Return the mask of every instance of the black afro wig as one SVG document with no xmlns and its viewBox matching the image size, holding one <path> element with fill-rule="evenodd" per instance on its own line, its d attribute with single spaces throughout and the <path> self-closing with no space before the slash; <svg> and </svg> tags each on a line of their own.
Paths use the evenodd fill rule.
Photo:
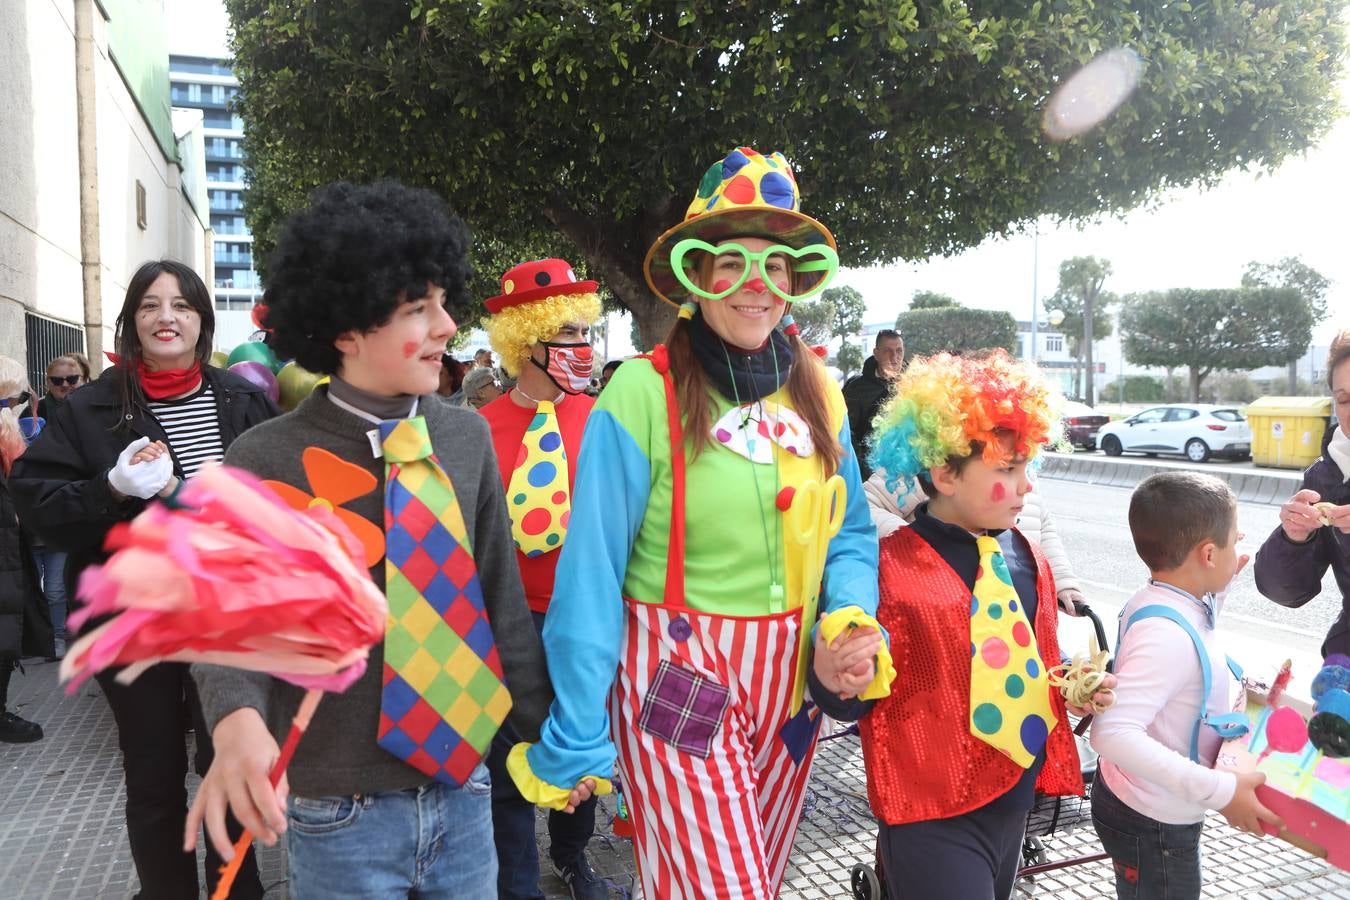
<svg viewBox="0 0 1350 900">
<path fill-rule="evenodd" d="M 388 321 L 401 303 L 425 296 L 429 282 L 445 289 L 448 309 L 462 308 L 469 302 L 465 286 L 472 273 L 468 258 L 470 236 L 463 222 L 436 193 L 387 180 L 361 186 L 339 181 L 318 189 L 311 195 L 309 206 L 286 219 L 268 262 L 265 325 L 272 333 L 271 343 L 281 357 L 293 357 L 303 369 L 324 374 L 336 374 L 342 358 L 334 343 L 340 334 L 350 330 L 367 331 Z"/>
</svg>

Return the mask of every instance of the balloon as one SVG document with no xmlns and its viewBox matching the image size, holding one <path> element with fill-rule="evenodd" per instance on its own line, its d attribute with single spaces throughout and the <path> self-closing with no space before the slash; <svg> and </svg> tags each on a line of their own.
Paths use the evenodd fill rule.
<svg viewBox="0 0 1350 900">
<path fill-rule="evenodd" d="M 313 391 L 317 384 L 327 380 L 298 366 L 295 361 L 285 363 L 276 375 L 280 396 L 279 404 L 284 411 L 292 410 Z"/>
<path fill-rule="evenodd" d="M 266 304 L 261 303 L 255 303 L 251 310 L 251 319 L 253 323 L 257 328 L 265 331 L 267 330 L 264 323 L 267 310 Z"/>
<path fill-rule="evenodd" d="M 245 360 L 229 366 L 228 371 L 244 378 L 264 390 L 269 398 L 275 403 L 279 401 L 279 387 L 276 377 L 268 366 L 261 362 L 250 360 Z"/>
<path fill-rule="evenodd" d="M 229 364 L 228 359 L 228 355 L 222 351 L 213 351 L 209 359 L 209 364 L 216 368 L 227 368 Z"/>
<path fill-rule="evenodd" d="M 230 353 L 227 360 L 227 367 L 232 367 L 239 362 L 248 361 L 255 361 L 261 363 L 274 373 L 280 368 L 280 363 L 272 349 L 260 341 L 249 341 L 236 346 Z"/>
<path fill-rule="evenodd" d="M 1291 707 L 1280 707 L 1273 711 L 1267 724 L 1267 735 L 1268 747 L 1277 752 L 1294 753 L 1303 749 L 1308 739 L 1307 725 L 1301 715 Z"/>
</svg>

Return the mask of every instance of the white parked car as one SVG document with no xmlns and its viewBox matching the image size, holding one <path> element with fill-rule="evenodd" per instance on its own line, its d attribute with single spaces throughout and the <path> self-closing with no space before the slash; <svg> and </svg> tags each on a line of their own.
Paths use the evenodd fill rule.
<svg viewBox="0 0 1350 900">
<path fill-rule="evenodd" d="M 1250 427 L 1241 412 L 1235 408 L 1201 404 L 1170 404 L 1149 409 L 1124 419 L 1111 422 L 1097 430 L 1097 444 L 1108 456 L 1117 456 L 1124 452 L 1139 452 L 1149 454 L 1182 454 L 1193 462 L 1204 462 L 1214 455 L 1240 459 L 1250 457 L 1252 436 Z"/>
</svg>

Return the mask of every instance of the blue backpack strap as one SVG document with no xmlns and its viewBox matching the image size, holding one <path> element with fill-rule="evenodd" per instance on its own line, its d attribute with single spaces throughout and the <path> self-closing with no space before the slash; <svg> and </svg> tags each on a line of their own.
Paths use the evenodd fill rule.
<svg viewBox="0 0 1350 900">
<path fill-rule="evenodd" d="M 1120 646 L 1119 640 L 1132 624 L 1142 619 L 1158 617 L 1168 619 L 1179 625 L 1187 634 L 1195 648 L 1201 669 L 1203 689 L 1199 715 L 1193 728 L 1190 749 L 1190 760 L 1199 763 L 1198 739 L 1202 723 L 1210 725 L 1223 737 L 1232 737 L 1246 732 L 1246 716 L 1240 713 L 1227 713 L 1211 716 L 1206 712 L 1211 689 L 1212 675 L 1208 654 L 1196 629 L 1180 612 L 1171 607 L 1159 604 L 1154 604 L 1137 609 L 1121 626 L 1117 646 L 1118 651 Z M 1240 681 L 1241 669 L 1229 658 L 1229 668 Z"/>
</svg>

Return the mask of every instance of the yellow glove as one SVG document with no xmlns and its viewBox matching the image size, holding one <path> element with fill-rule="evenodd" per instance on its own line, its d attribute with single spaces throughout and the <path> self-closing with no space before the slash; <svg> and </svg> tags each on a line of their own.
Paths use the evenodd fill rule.
<svg viewBox="0 0 1350 900">
<path fill-rule="evenodd" d="M 849 628 L 870 627 L 884 634 L 877 620 L 855 604 L 829 612 L 819 623 L 819 633 L 827 644 L 831 643 Z M 892 657 L 884 639 L 877 653 L 875 677 L 859 695 L 859 699 L 868 700 L 880 699 L 889 695 L 890 686 L 896 675 Z"/>
<path fill-rule="evenodd" d="M 532 772 L 526 754 L 531 744 L 527 743 L 517 743 L 509 752 L 506 765 L 511 777 L 523 798 L 537 806 L 563 811 L 568 804 L 573 788 L 561 788 L 545 782 Z M 588 775 L 580 780 L 591 779 L 596 785 L 592 795 L 610 794 L 613 790 L 611 780 L 594 775 Z"/>
</svg>

